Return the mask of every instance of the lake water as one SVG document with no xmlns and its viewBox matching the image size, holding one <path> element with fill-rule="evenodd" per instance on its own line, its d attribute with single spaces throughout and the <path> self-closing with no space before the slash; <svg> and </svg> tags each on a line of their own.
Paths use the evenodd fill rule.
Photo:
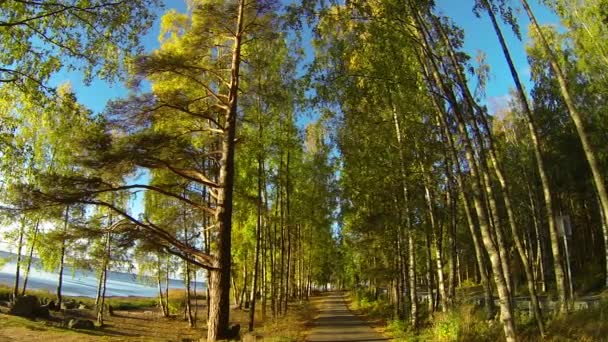
<svg viewBox="0 0 608 342">
<path fill-rule="evenodd" d="M 153 279 L 148 278 L 148 281 L 143 281 L 133 274 L 112 271 L 108 273 L 106 296 L 130 296 L 153 297 L 158 296 L 158 288 Z M 63 274 L 63 281 L 62 294 L 69 296 L 76 296 L 95 297 L 99 280 L 96 273 L 85 270 L 78 269 L 74 270 L 69 267 L 65 267 Z M 58 281 L 58 272 L 48 272 L 32 266 L 28 280 L 28 289 L 42 289 L 51 291 L 51 293 L 55 293 Z M 13 286 L 15 278 L 16 264 L 14 261 L 8 261 L 0 270 L 0 283 L 7 284 Z M 169 289 L 185 289 L 184 281 L 172 279 L 169 282 Z M 11 253 L 0 251 L 0 258 L 7 258 L 12 259 L 17 256 Z M 198 291 L 206 288 L 204 283 L 197 282 L 196 287 Z M 21 280 L 20 287 L 22 286 L 25 269 L 22 266 L 21 273 Z M 190 286 L 194 288 L 194 283 Z"/>
</svg>

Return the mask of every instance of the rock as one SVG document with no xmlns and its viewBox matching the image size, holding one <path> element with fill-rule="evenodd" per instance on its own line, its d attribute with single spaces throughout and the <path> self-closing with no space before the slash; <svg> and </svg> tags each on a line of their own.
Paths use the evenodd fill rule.
<svg viewBox="0 0 608 342">
<path fill-rule="evenodd" d="M 27 295 L 25 296 L 20 296 L 15 298 L 9 311 L 9 315 L 10 314 L 23 317 L 34 318 L 38 312 L 40 308 L 40 304 L 36 296 Z"/>
<path fill-rule="evenodd" d="M 95 329 L 95 326 L 93 321 L 84 319 L 71 319 L 68 324 L 68 328 L 71 329 L 80 329 L 91 330 Z"/>
<path fill-rule="evenodd" d="M 240 330 L 240 326 L 239 324 L 235 324 L 235 325 L 230 326 L 226 334 L 226 339 L 229 340 L 239 340 L 240 334 L 239 335 Z"/>
<path fill-rule="evenodd" d="M 79 310 L 83 310 L 87 309 L 87 306 L 84 304 L 79 304 L 78 308 Z"/>
</svg>

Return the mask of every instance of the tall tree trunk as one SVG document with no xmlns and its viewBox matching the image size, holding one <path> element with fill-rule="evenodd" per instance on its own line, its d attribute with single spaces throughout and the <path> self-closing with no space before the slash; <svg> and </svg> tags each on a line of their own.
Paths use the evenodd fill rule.
<svg viewBox="0 0 608 342">
<path fill-rule="evenodd" d="M 447 296 L 445 286 L 445 279 L 443 267 L 443 260 L 441 250 L 441 243 L 442 233 L 437 225 L 433 203 L 434 199 L 431 191 L 429 187 L 431 186 L 430 182 L 430 178 L 427 174 L 428 171 L 422 162 L 420 164 L 423 175 L 423 180 L 425 192 L 425 196 L 427 207 L 431 231 L 430 238 L 435 249 L 435 257 L 437 277 L 437 285 L 439 297 L 437 304 L 444 312 L 447 310 L 446 301 Z"/>
<path fill-rule="evenodd" d="M 605 266 L 605 287 L 608 288 L 608 217 L 606 217 L 600 209 L 600 214 L 602 230 L 603 234 L 604 249 L 606 261 Z M 599 203 L 599 198 L 598 201 Z"/>
<path fill-rule="evenodd" d="M 277 301 L 277 314 L 280 315 L 282 314 L 283 297 L 285 294 L 284 282 L 285 270 L 285 194 L 284 196 L 285 186 L 283 180 L 283 175 L 284 171 L 283 166 L 283 151 L 280 152 L 279 179 L 279 189 L 278 189 L 280 197 L 279 198 L 278 205 L 280 205 L 280 257 L 279 280 L 279 291 Z"/>
<path fill-rule="evenodd" d="M 604 216 L 608 218 L 608 194 L 605 183 L 597 157 L 589 138 L 582 113 L 580 113 L 570 93 L 568 82 L 562 69 L 559 65 L 558 61 L 554 53 L 546 39 L 531 9 L 527 0 L 520 0 L 531 21 L 534 28 L 540 39 L 541 44 L 547 55 L 551 66 L 557 79 L 561 93 L 569 113 L 574 123 L 593 177 L 594 182 Z M 555 240 L 552 233 L 551 242 L 554 254 L 560 242 Z M 561 296 L 562 288 L 565 295 L 565 281 L 564 284 L 558 284 L 559 294 Z M 565 297 L 559 300 L 565 303 Z M 606 262 L 608 265 L 608 255 Z"/>
<path fill-rule="evenodd" d="M 252 284 L 252 289 L 250 299 L 250 306 L 248 330 L 251 332 L 254 328 L 256 303 L 257 286 L 259 263 L 262 223 L 262 173 L 263 175 L 262 166 L 262 157 L 258 155 L 258 165 L 257 176 L 258 180 L 257 203 L 256 237 L 253 277 Z M 262 136 L 262 128 L 260 123 L 259 135 Z"/>
<path fill-rule="evenodd" d="M 216 221 L 218 225 L 217 253 L 214 268 L 210 270 L 210 309 L 207 339 L 210 342 L 226 337 L 229 326 L 229 303 L 231 256 L 231 234 L 232 222 L 234 174 L 235 174 L 234 163 L 238 96 L 239 88 L 239 76 L 241 57 L 241 50 L 243 31 L 243 20 L 245 0 L 239 0 L 233 51 L 232 55 L 230 84 L 228 96 L 228 109 L 225 114 L 225 132 L 222 138 L 221 147 L 221 158 L 219 164 L 219 183 L 222 188 L 217 191 Z"/>
<path fill-rule="evenodd" d="M 194 311 L 193 315 L 194 327 L 196 327 L 196 324 L 198 320 L 198 306 L 199 308 L 198 299 L 197 287 L 198 289 L 197 282 L 197 271 L 196 267 L 193 271 L 193 280 L 194 284 L 193 288 L 194 306 Z"/>
<path fill-rule="evenodd" d="M 410 228 L 407 233 L 408 245 L 408 271 L 410 294 L 410 320 L 412 328 L 415 330 L 418 328 L 418 305 L 416 283 L 416 269 L 415 265 L 416 261 L 415 245 L 414 240 L 413 233 Z M 409 212 L 405 213 L 409 216 Z"/>
<path fill-rule="evenodd" d="M 405 165 L 405 158 L 403 148 L 400 124 L 396 109 L 391 102 L 393 113 L 393 118 L 395 130 L 395 134 L 398 146 L 401 184 L 404 199 L 403 206 L 405 218 L 405 226 L 408 243 L 408 273 L 410 280 L 410 321 L 413 329 L 417 329 L 418 323 L 416 280 L 415 259 L 415 246 L 410 215 L 408 190 L 407 185 L 407 177 Z M 389 100 L 390 98 L 390 90 L 389 92 Z"/>
<path fill-rule="evenodd" d="M 426 249 L 426 276 L 427 280 L 428 306 L 428 312 L 433 313 L 436 308 L 434 285 L 433 262 L 431 247 L 431 232 L 427 230 L 425 235 Z"/>
<path fill-rule="evenodd" d="M 453 305 L 453 302 L 456 295 L 457 267 L 457 244 L 456 237 L 457 215 L 457 209 L 456 211 L 457 202 L 453 192 L 454 191 L 450 163 L 446 158 L 445 162 L 448 169 L 446 171 L 447 182 L 446 201 L 446 206 L 449 210 L 448 214 L 449 218 L 448 228 L 449 248 L 450 255 L 448 268 L 449 267 L 450 271 L 448 278 L 449 287 L 447 292 L 448 294 L 448 304 L 449 306 Z"/>
<path fill-rule="evenodd" d="M 168 254 L 166 255 L 165 274 L 165 278 L 164 276 L 165 284 L 165 294 L 164 292 L 167 311 L 167 317 L 169 317 L 171 313 L 170 310 L 169 298 L 169 294 L 170 280 L 169 282 L 170 276 L 170 255 Z"/>
<path fill-rule="evenodd" d="M 290 191 L 291 193 L 290 184 L 290 152 L 288 148 L 286 156 L 286 186 L 285 184 L 286 191 L 285 195 L 286 223 L 286 235 L 287 239 L 286 244 L 287 253 L 286 262 L 286 280 L 285 287 L 284 310 L 284 314 L 286 314 L 288 310 L 288 303 L 290 291 L 291 269 L 291 232 L 290 201 Z"/>
</svg>

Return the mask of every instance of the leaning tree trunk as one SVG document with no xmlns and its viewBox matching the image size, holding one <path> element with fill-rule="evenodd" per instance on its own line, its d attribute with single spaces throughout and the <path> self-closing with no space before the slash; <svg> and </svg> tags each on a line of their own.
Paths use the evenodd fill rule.
<svg viewBox="0 0 608 342">
<path fill-rule="evenodd" d="M 25 227 L 26 221 L 23 217 L 22 222 L 20 227 L 19 234 L 17 249 L 17 256 L 15 276 L 14 286 L 13 293 L 13 298 L 14 300 L 18 297 L 19 293 L 20 267 L 21 265 L 21 255 L 23 244 L 23 240 L 25 232 Z"/>
<path fill-rule="evenodd" d="M 111 256 L 111 233 L 107 231 L 106 236 L 106 241 L 105 250 L 102 268 L 102 275 L 103 279 L 101 295 L 100 300 L 97 306 L 97 322 L 99 326 L 103 326 L 104 318 L 104 310 L 107 285 L 108 268 Z"/>
<path fill-rule="evenodd" d="M 601 172 L 601 168 L 595 152 L 588 136 L 587 129 L 584 124 L 584 119 L 582 113 L 580 113 L 571 95 L 567 80 L 562 69 L 559 65 L 556 57 L 548 43 L 529 5 L 527 0 L 520 0 L 531 21 L 533 26 L 548 57 L 552 68 L 558 81 L 559 88 L 569 113 L 575 125 L 586 158 L 591 170 L 601 209 L 605 217 L 608 217 L 608 194 L 603 176 Z M 552 248 L 560 242 L 555 243 L 553 237 L 551 237 Z M 606 260 L 608 270 L 608 254 Z M 565 283 L 563 287 L 565 293 Z"/>
<path fill-rule="evenodd" d="M 169 302 L 165 303 L 163 292 L 162 283 L 162 270 L 161 263 L 160 254 L 157 254 L 157 281 L 159 300 L 159 304 L 162 311 L 163 317 L 168 317 L 169 313 L 168 308 L 168 303 Z"/>
<path fill-rule="evenodd" d="M 225 122 L 224 133 L 221 143 L 221 155 L 218 181 L 221 186 L 217 193 L 216 221 L 218 225 L 217 253 L 214 267 L 210 271 L 210 299 L 207 341 L 212 342 L 226 337 L 229 326 L 229 301 L 231 258 L 231 236 L 233 203 L 234 165 L 237 110 L 239 84 L 239 75 L 241 55 L 241 49 L 243 30 L 243 16 L 245 0 L 239 0 L 237 22 L 234 40 L 234 46 L 232 56 L 230 85 L 228 96 L 228 108 L 225 112 Z"/>
<path fill-rule="evenodd" d="M 553 212 L 553 207 L 550 186 L 542 157 L 538 133 L 533 120 L 532 112 L 518 74 L 513 62 L 505 40 L 495 15 L 488 0 L 484 0 L 486 8 L 506 59 L 526 116 L 529 130 L 532 141 L 537 166 L 542 184 L 550 230 L 551 234 L 555 234 L 555 218 Z M 545 335 L 542 315 L 536 291 L 534 276 L 530 263 L 526 257 L 524 250 L 517 231 L 509 196 L 505 196 L 505 204 L 511 226 L 513 230 L 515 244 L 523 264 L 526 275 L 533 310 L 541 336 Z M 565 289 L 563 279 L 561 281 L 557 275 L 558 291 L 562 307 L 565 305 Z M 556 274 L 563 274 L 561 259 L 561 254 L 554 255 Z M 504 192 L 507 191 L 502 173 L 496 164 L 495 157 L 492 156 L 499 180 Z"/>
<path fill-rule="evenodd" d="M 462 173 L 462 169 L 453 138 L 448 128 L 444 119 L 444 114 L 437 100 L 433 98 L 433 104 L 437 113 L 437 120 L 442 128 L 444 142 L 446 142 L 453 162 L 456 168 L 456 179 L 466 218 L 473 243 L 477 264 L 484 293 L 484 305 L 486 309 L 486 313 L 488 317 L 493 317 L 495 312 L 491 283 L 488 277 L 488 271 L 486 265 L 485 255 L 482 249 L 482 244 L 479 240 L 478 233 L 473 218 L 473 214 L 466 193 L 466 184 L 465 179 Z"/>
<path fill-rule="evenodd" d="M 434 82 L 443 92 L 451 103 L 457 118 L 457 125 L 465 144 L 465 155 L 470 167 L 472 179 L 473 199 L 476 212 L 479 219 L 479 224 L 483 243 L 488 253 L 492 267 L 495 282 L 499 296 L 500 308 L 501 313 L 500 318 L 502 322 L 505 335 L 507 342 L 511 342 L 516 340 L 515 326 L 512 314 L 512 306 L 510 294 L 508 290 L 504 276 L 500 257 L 499 248 L 492 239 L 492 235 L 489 226 L 489 221 L 485 209 L 482 187 L 480 183 L 480 175 L 474 155 L 471 142 L 465 127 L 465 122 L 454 94 L 439 75 L 439 69 L 432 54 L 427 35 L 423 32 L 419 32 L 420 39 L 427 52 L 427 59 L 432 69 L 431 71 L 426 73 L 429 77 L 429 81 Z M 423 28 L 422 19 L 417 16 L 418 28 Z M 423 61 L 422 57 L 418 60 Z M 424 68 L 425 64 L 420 65 Z"/>
<path fill-rule="evenodd" d="M 35 226 L 28 256 L 27 264 L 25 272 L 23 285 L 22 288 L 21 295 L 24 296 L 27 288 L 27 285 L 31 268 L 34 249 L 37 241 L 37 237 L 39 228 L 39 224 L 40 220 L 38 219 Z"/>
<path fill-rule="evenodd" d="M 64 220 L 64 227 L 62 237 L 61 249 L 60 254 L 60 258 L 59 273 L 57 289 L 56 288 L 57 304 L 56 302 L 57 307 L 61 307 L 62 299 L 62 295 L 63 273 L 65 265 L 65 257 L 67 241 L 67 233 L 69 217 L 69 206 L 66 206 Z"/>
<path fill-rule="evenodd" d="M 184 312 L 189 325 L 192 329 L 195 325 L 195 322 L 192 311 L 191 302 L 192 297 L 191 294 L 191 273 L 189 261 L 185 261 L 185 299 L 185 305 Z"/>
<path fill-rule="evenodd" d="M 494 147 L 493 138 L 484 111 L 477 104 L 470 92 L 466 83 L 465 77 L 458 69 L 456 72 L 459 81 L 462 85 L 464 96 L 472 110 L 477 109 L 480 114 L 482 123 L 487 134 L 487 141 L 484 141 L 481 132 L 474 118 L 474 130 L 479 138 L 481 148 L 486 148 L 490 163 L 487 164 L 488 169 L 494 172 L 499 182 L 500 188 L 500 193 L 503 198 L 509 224 L 514 242 L 524 269 L 533 310 L 541 335 L 544 334 L 543 322 L 535 286 L 534 277 L 530 263 L 527 257 L 525 248 L 522 242 L 511 204 L 511 198 L 504 174 L 499 164 Z M 443 40 L 447 43 L 449 57 L 455 66 L 457 62 L 453 49 L 442 27 L 436 22 L 438 28 L 442 34 Z M 490 199 L 490 204 L 494 215 L 499 215 L 496 211 L 496 204 L 492 195 L 492 189 L 489 183 L 490 181 L 484 170 L 484 178 Z M 492 11 L 489 6 L 487 8 L 498 36 L 502 38 L 502 34 Z M 501 232 L 500 224 L 497 224 L 496 228 L 499 245 L 503 239 Z M 502 253 L 501 258 L 504 268 L 509 272 L 506 256 Z M 509 56 L 504 44 L 504 40 L 501 40 L 502 46 L 506 56 Z M 509 273 L 505 271 L 505 277 L 508 286 L 510 283 L 509 278 Z M 508 291 L 512 293 L 510 286 Z"/>
<path fill-rule="evenodd" d="M 461 71 L 454 49 L 441 23 L 434 17 L 434 22 L 435 26 L 439 32 L 442 40 L 446 45 L 449 59 L 452 63 L 457 81 L 461 84 L 462 96 L 468 105 L 470 112 L 470 121 L 472 124 L 472 132 L 479 146 L 479 162 L 478 167 L 480 174 L 480 184 L 484 187 L 489 211 L 489 223 L 494 229 L 496 245 L 497 243 L 502 268 L 508 291 L 512 295 L 512 278 L 507 251 L 506 240 L 502 229 L 502 225 L 490 177 L 490 171 L 494 170 L 499 180 L 502 187 L 502 195 L 508 214 L 510 211 L 510 200 L 506 191 L 504 178 L 498 168 L 496 159 L 492 143 L 492 132 L 486 127 L 486 133 L 489 144 L 487 143 L 483 133 L 476 119 L 475 112 L 478 111 L 482 119 L 485 119 L 484 112 L 477 104 L 469 90 L 466 78 Z M 517 229 L 511 215 L 509 218 L 510 226 L 513 232 L 513 239 L 518 240 Z M 488 157 L 492 163 L 491 165 L 488 161 Z"/>
</svg>

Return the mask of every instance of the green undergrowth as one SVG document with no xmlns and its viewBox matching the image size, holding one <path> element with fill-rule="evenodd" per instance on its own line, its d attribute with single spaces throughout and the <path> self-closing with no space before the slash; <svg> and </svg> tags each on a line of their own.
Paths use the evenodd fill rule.
<svg viewBox="0 0 608 342">
<path fill-rule="evenodd" d="M 373 319 L 388 320 L 393 314 L 392 307 L 388 301 L 386 295 L 380 294 L 375 294 L 372 292 L 361 289 L 349 293 L 350 303 L 350 308 L 355 311 L 363 313 L 368 317 Z"/>
<path fill-rule="evenodd" d="M 441 342 L 462 341 L 499 341 L 502 330 L 497 322 L 484 320 L 485 315 L 482 310 L 478 309 L 471 305 L 461 305 L 447 312 L 436 313 L 426 319 L 421 318 L 420 327 L 416 333 L 412 330 L 408 321 L 400 320 L 391 320 L 386 327 L 386 332 L 397 341 L 437 341 Z"/>
<path fill-rule="evenodd" d="M 437 341 L 441 342 L 462 341 L 486 341 L 495 342 L 504 340 L 501 322 L 496 319 L 488 321 L 484 309 L 470 304 L 459 304 L 447 312 L 437 312 L 430 314 L 425 313 L 426 305 L 418 305 L 421 312 L 419 319 L 419 328 L 417 332 L 412 331 L 408 319 L 394 319 L 394 311 L 384 296 L 376 296 L 371 292 L 359 290 L 350 293 L 351 308 L 371 318 L 381 318 L 386 323 L 385 332 L 397 341 Z M 557 342 L 568 341 L 608 341 L 608 300 L 607 296 L 602 296 L 603 300 L 598 306 L 557 316 L 551 316 L 547 315 L 545 323 L 547 335 L 544 341 L 553 341 Z M 534 318 L 526 314 L 516 313 L 515 318 L 519 341 L 540 341 L 540 336 Z"/>
<path fill-rule="evenodd" d="M 544 340 L 556 342 L 575 341 L 579 342 L 604 341 L 608 341 L 608 300 L 603 300 L 598 306 L 583 310 L 576 311 L 555 317 L 550 318 L 546 324 L 547 338 Z M 530 328 L 521 332 L 522 340 L 529 341 L 534 341 L 538 340 L 538 330 L 531 325 Z"/>
</svg>

